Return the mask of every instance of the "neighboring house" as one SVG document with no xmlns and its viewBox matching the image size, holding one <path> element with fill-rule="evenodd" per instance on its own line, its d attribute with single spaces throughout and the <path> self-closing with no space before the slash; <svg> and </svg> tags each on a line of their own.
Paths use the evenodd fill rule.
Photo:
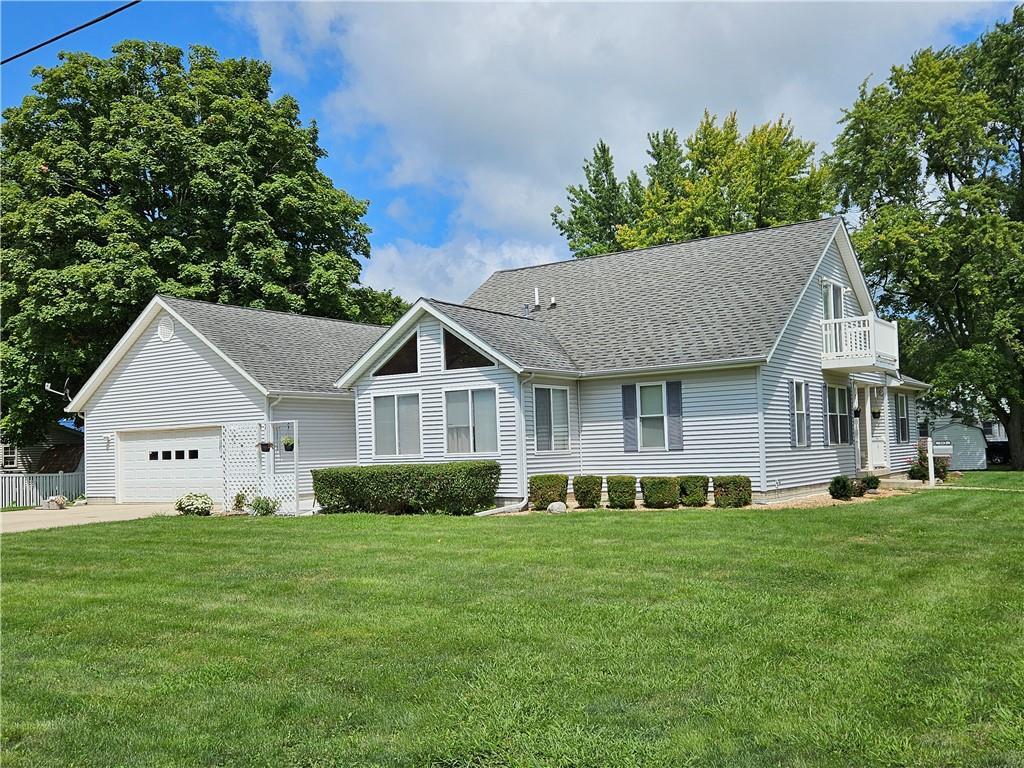
<svg viewBox="0 0 1024 768">
<path fill-rule="evenodd" d="M 949 468 L 956 470 L 982 470 L 987 469 L 992 443 L 1007 443 L 1007 435 L 1001 423 L 997 421 L 986 421 L 975 418 L 966 418 L 948 413 L 925 416 L 922 425 L 926 432 L 936 440 L 948 440 L 952 445 L 952 456 Z M 1002 457 L 1004 453 L 996 452 L 996 457 Z"/>
<path fill-rule="evenodd" d="M 928 386 L 900 375 L 896 325 L 878 318 L 842 219 L 830 219 L 495 273 L 461 305 L 420 298 L 392 328 L 383 328 L 157 297 L 68 408 L 85 412 L 88 494 L 121 500 L 166 497 L 188 490 L 216 489 L 241 459 L 258 450 L 252 442 L 236 457 L 215 454 L 218 434 L 226 447 L 235 422 L 294 420 L 302 497 L 310 502 L 309 468 L 322 465 L 496 459 L 502 467 L 499 501 L 522 499 L 530 474 L 740 474 L 750 477 L 759 499 L 825 486 L 836 473 L 904 471 L 917 451 L 917 394 Z M 162 457 L 194 449 L 190 440 L 202 433 L 211 467 Z"/>
<path fill-rule="evenodd" d="M 31 474 L 81 471 L 83 461 L 83 431 L 56 422 L 49 427 L 43 440 L 28 446 L 20 448 L 0 437 L 0 471 L 4 474 Z"/>
</svg>

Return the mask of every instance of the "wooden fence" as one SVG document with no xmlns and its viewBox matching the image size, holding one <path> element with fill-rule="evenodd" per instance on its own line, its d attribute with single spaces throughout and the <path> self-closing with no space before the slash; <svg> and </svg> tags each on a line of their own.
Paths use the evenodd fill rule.
<svg viewBox="0 0 1024 768">
<path fill-rule="evenodd" d="M 71 500 L 84 494 L 85 487 L 84 472 L 63 473 L 65 472 L 47 474 L 0 474 L 0 507 L 19 506 L 39 506 L 49 497 L 56 495 L 62 495 Z"/>
</svg>

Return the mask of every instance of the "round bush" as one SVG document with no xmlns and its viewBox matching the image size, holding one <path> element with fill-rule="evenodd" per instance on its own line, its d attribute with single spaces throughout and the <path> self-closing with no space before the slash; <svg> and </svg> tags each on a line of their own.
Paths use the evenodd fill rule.
<svg viewBox="0 0 1024 768">
<path fill-rule="evenodd" d="M 856 479 L 852 481 L 852 495 L 855 497 L 863 497 L 867 490 L 866 484 L 862 480 Z"/>
<path fill-rule="evenodd" d="M 214 503 L 211 497 L 204 493 L 190 493 L 182 496 L 175 501 L 175 508 L 181 515 L 188 515 L 207 516 L 211 515 Z"/>
<path fill-rule="evenodd" d="M 853 482 L 846 475 L 837 475 L 832 480 L 828 489 L 831 497 L 838 500 L 850 500 L 854 492 Z"/>
<path fill-rule="evenodd" d="M 651 509 L 668 508 L 675 507 L 679 501 L 679 481 L 677 477 L 662 477 L 649 476 L 640 478 L 640 483 L 644 506 Z"/>
<path fill-rule="evenodd" d="M 881 481 L 879 477 L 873 474 L 868 473 L 863 476 L 862 481 L 867 490 L 877 490 L 880 486 Z"/>
<path fill-rule="evenodd" d="M 550 504 L 557 502 L 565 503 L 567 499 L 568 487 L 568 476 L 564 474 L 541 474 L 530 476 L 529 481 L 529 498 L 535 509 L 542 510 L 547 509 Z"/>
<path fill-rule="evenodd" d="M 257 496 L 251 500 L 250 506 L 251 514 L 255 516 L 269 516 L 277 513 L 281 503 L 275 498 L 261 496 Z"/>
<path fill-rule="evenodd" d="M 573 492 L 576 502 L 579 507 L 587 509 L 600 507 L 602 480 L 601 476 L 584 475 L 573 476 Z"/>
<path fill-rule="evenodd" d="M 607 489 L 609 501 L 609 507 L 613 509 L 631 509 L 635 507 L 636 491 L 636 477 L 631 475 L 613 475 L 607 477 Z"/>
</svg>

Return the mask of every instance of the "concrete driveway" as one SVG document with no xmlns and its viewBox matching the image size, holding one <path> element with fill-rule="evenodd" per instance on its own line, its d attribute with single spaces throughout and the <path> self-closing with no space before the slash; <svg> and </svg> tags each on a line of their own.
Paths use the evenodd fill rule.
<svg viewBox="0 0 1024 768">
<path fill-rule="evenodd" d="M 176 515 L 172 503 L 144 504 L 110 504 L 88 505 L 69 507 L 63 510 L 52 510 L 32 509 L 0 513 L 0 533 L 5 534 L 31 530 L 69 526 L 100 522 L 122 521 L 142 518 L 158 515 Z"/>
</svg>

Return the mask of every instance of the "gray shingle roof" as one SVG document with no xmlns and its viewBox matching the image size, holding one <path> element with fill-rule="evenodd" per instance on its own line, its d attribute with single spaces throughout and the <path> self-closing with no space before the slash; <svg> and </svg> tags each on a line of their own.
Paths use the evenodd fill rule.
<svg viewBox="0 0 1024 768">
<path fill-rule="evenodd" d="M 452 320 L 524 368 L 556 370 L 574 370 L 575 364 L 549 329 L 545 324 L 524 316 L 469 307 L 431 299 L 425 300 Z"/>
<path fill-rule="evenodd" d="M 578 370 L 593 372 L 767 357 L 841 219 L 826 219 L 589 258 L 496 272 L 464 302 L 469 307 L 522 315 L 524 304 L 533 302 L 534 288 L 539 288 L 542 308 L 531 314 L 536 324 L 544 326 Z M 556 296 L 557 306 L 548 309 L 549 297 Z"/>
<path fill-rule="evenodd" d="M 333 386 L 339 375 L 348 368 L 386 331 L 386 327 L 301 315 L 161 296 L 162 300 L 234 362 L 269 391 L 338 392 Z"/>
</svg>

